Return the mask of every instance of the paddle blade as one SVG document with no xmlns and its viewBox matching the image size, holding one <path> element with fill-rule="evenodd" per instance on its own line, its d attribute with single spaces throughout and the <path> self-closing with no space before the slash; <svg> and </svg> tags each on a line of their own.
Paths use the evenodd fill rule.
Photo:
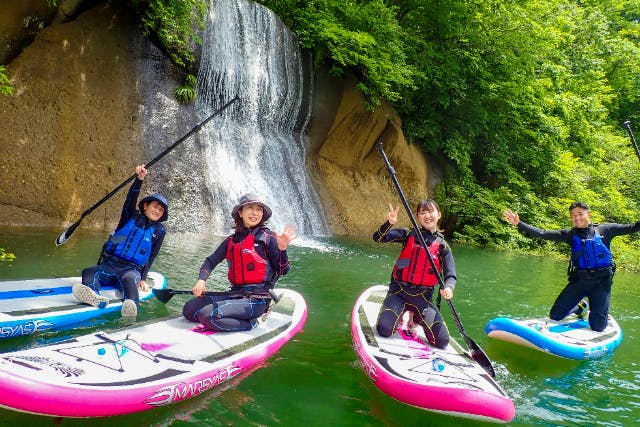
<svg viewBox="0 0 640 427">
<path fill-rule="evenodd" d="M 79 225 L 80 224 L 80 220 L 74 223 L 66 229 L 57 237 L 56 242 L 56 246 L 59 246 L 65 243 L 71 236 L 75 231 Z"/>
<path fill-rule="evenodd" d="M 496 375 L 492 363 L 486 354 L 474 341 L 467 337 L 464 337 L 469 347 L 472 359 L 476 361 L 491 377 L 495 378 Z"/>
<path fill-rule="evenodd" d="M 153 288 L 152 291 L 154 295 L 159 301 L 163 303 L 167 303 L 174 295 L 174 292 L 170 289 L 159 289 Z"/>
</svg>

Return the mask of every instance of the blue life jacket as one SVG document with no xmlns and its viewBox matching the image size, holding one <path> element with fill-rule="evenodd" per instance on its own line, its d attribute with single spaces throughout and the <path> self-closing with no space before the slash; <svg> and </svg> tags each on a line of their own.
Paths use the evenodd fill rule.
<svg viewBox="0 0 640 427">
<path fill-rule="evenodd" d="M 592 237 L 586 239 L 582 239 L 575 234 L 573 235 L 572 254 L 572 267 L 578 269 L 587 270 L 611 267 L 613 264 L 612 254 L 610 250 L 604 243 L 597 230 L 597 225 L 594 225 L 594 233 Z"/>
<path fill-rule="evenodd" d="M 136 219 L 132 218 L 122 227 L 114 232 L 109 238 L 105 247 L 105 253 L 112 255 L 140 266 L 144 266 L 150 257 L 152 248 L 155 227 L 143 228 L 136 225 Z"/>
</svg>

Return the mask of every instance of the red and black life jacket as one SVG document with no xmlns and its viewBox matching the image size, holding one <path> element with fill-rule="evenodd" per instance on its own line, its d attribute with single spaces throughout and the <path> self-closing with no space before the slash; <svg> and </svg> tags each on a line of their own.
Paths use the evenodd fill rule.
<svg viewBox="0 0 640 427">
<path fill-rule="evenodd" d="M 259 228 L 253 230 L 241 241 L 237 243 L 230 239 L 227 247 L 226 258 L 228 265 L 228 280 L 234 285 L 243 285 L 269 283 L 273 280 L 274 275 L 274 271 L 268 260 L 264 258 L 256 251 L 256 247 L 262 243 L 266 249 L 266 233 Z"/>
<path fill-rule="evenodd" d="M 416 242 L 414 231 L 411 231 L 406 243 L 395 264 L 393 271 L 393 276 L 394 280 L 420 286 L 435 286 L 438 282 L 438 277 L 433 270 L 432 265 L 426 257 L 430 255 L 439 273 L 442 269 L 439 255 L 440 243 L 440 238 L 436 238 L 431 244 L 428 244 L 428 251 Z"/>
</svg>

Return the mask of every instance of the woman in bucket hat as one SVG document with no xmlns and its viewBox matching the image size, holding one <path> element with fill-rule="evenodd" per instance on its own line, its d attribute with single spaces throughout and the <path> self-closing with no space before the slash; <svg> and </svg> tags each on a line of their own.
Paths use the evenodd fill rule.
<svg viewBox="0 0 640 427">
<path fill-rule="evenodd" d="M 211 255 L 206 258 L 201 266 L 197 281 L 192 291 L 195 297 L 184 305 L 183 314 L 187 320 L 200 323 L 207 329 L 219 331 L 242 331 L 249 330 L 256 326 L 259 318 L 266 313 L 270 302 L 268 295 L 278 277 L 288 273 L 290 267 L 286 249 L 291 241 L 296 238 L 294 226 L 286 225 L 282 234 L 271 231 L 265 224 L 272 214 L 272 210 L 255 194 L 244 194 L 230 213 L 234 221 L 234 233 L 226 238 Z M 231 284 L 231 288 L 226 295 L 203 295 L 206 288 L 206 281 L 214 268 L 225 259 L 228 266 L 228 279 Z"/>
<path fill-rule="evenodd" d="M 98 264 L 84 269 L 82 273 L 82 284 L 73 285 L 73 294 L 78 300 L 96 307 L 105 307 L 108 303 L 108 299 L 100 294 L 101 285 L 111 285 L 123 292 L 123 302 L 121 313 L 124 318 L 136 319 L 139 296 L 138 289 L 147 290 L 146 276 L 161 247 L 166 231 L 162 223 L 168 219 L 168 202 L 164 196 L 157 194 L 146 196 L 136 204 L 142 184 L 148 172 L 144 165 L 138 165 L 136 169 L 137 178 L 130 188 L 124 203 L 119 223 L 105 244 Z"/>
</svg>

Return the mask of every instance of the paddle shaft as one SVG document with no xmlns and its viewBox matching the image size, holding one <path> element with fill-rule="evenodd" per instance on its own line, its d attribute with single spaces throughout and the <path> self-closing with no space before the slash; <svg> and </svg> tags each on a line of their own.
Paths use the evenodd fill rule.
<svg viewBox="0 0 640 427">
<path fill-rule="evenodd" d="M 623 123 L 623 125 L 627 130 L 629 134 L 637 156 L 640 161 L 640 151 L 631 128 L 629 119 Z"/>
<path fill-rule="evenodd" d="M 381 155 L 384 161 L 388 171 L 400 196 L 406 211 L 411 221 L 421 243 L 424 248 L 428 247 L 424 237 L 420 231 L 420 228 L 409 205 L 397 178 L 394 168 L 391 165 L 382 147 L 382 143 L 378 143 L 377 148 Z M 437 278 L 439 284 L 441 288 L 444 288 L 444 281 L 442 276 L 430 255 L 426 257 L 429 261 L 432 269 Z"/>
<path fill-rule="evenodd" d="M 445 299 L 448 304 L 454 320 L 458 328 L 461 335 L 472 351 L 472 355 L 477 362 L 482 361 L 481 365 L 490 375 L 495 376 L 495 372 L 488 357 L 475 341 L 468 336 L 450 299 Z M 422 245 L 426 251 L 427 245 L 425 239 L 416 220 L 399 183 L 394 169 L 390 163 L 382 147 L 381 142 L 378 142 L 376 147 L 383 159 L 389 173 L 402 201 L 406 211 L 412 223 Z M 429 254 L 426 258 L 428 259 L 432 269 L 437 278 L 440 288 L 444 290 L 444 280 L 433 260 Z"/>
<path fill-rule="evenodd" d="M 64 244 L 71 236 L 82 220 L 102 204 L 109 199 L 137 177 L 137 175 L 133 174 L 115 188 L 92 206 L 81 214 L 80 218 L 63 232 L 56 241 L 56 246 Z M 189 132 L 168 147 L 162 152 L 154 158 L 145 164 L 145 168 L 149 168 L 160 160 L 192 135 L 197 132 L 208 122 L 221 113 L 239 98 L 236 96 L 230 101 L 203 121 L 190 130 Z"/>
<path fill-rule="evenodd" d="M 255 293 L 243 291 L 206 291 L 202 293 L 202 295 L 211 296 L 226 296 L 237 297 L 250 296 L 260 298 L 271 298 L 274 302 L 278 303 L 280 298 L 272 289 L 268 289 L 268 293 Z M 157 294 L 170 295 L 162 302 L 167 302 L 173 295 L 180 294 L 192 294 L 192 290 L 184 290 L 162 289 L 153 289 L 153 293 Z"/>
</svg>

